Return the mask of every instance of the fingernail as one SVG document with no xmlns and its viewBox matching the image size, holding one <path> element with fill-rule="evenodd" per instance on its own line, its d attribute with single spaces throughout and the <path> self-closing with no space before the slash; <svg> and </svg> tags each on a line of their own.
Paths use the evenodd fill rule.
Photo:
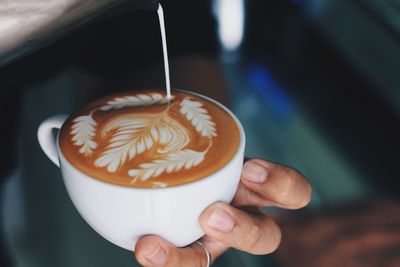
<svg viewBox="0 0 400 267">
<path fill-rule="evenodd" d="M 165 264 L 166 260 L 166 254 L 159 242 L 152 251 L 151 249 L 152 252 L 147 255 L 145 255 L 145 258 L 151 263 L 156 266 L 162 266 Z"/>
<path fill-rule="evenodd" d="M 216 209 L 212 214 L 209 219 L 208 222 L 208 226 L 209 226 L 215 230 L 223 232 L 228 232 L 232 230 L 234 226 L 234 221 L 232 217 L 225 211 L 221 209 Z"/>
<path fill-rule="evenodd" d="M 265 182 L 267 178 L 268 172 L 265 167 L 264 167 L 257 163 L 252 161 L 248 161 L 247 163 L 246 161 L 243 171 L 243 178 L 251 182 L 257 183 L 261 183 Z"/>
</svg>

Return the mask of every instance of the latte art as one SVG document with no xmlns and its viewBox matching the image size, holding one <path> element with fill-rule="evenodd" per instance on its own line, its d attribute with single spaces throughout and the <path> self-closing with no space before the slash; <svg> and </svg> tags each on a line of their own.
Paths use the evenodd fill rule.
<svg viewBox="0 0 400 267">
<path fill-rule="evenodd" d="M 126 159 L 132 160 L 137 155 L 149 150 L 154 146 L 158 145 L 156 152 L 160 155 L 165 155 L 183 148 L 189 141 L 189 137 L 185 128 L 180 124 L 172 119 L 165 112 L 155 115 L 151 114 L 130 114 L 124 115 L 107 123 L 102 132 L 103 136 L 115 129 L 106 151 L 102 153 L 102 156 L 95 161 L 95 165 L 99 167 L 107 166 L 108 172 L 115 172 L 120 165 L 123 165 Z"/>
<path fill-rule="evenodd" d="M 174 93 L 170 100 L 158 91 L 148 91 L 136 94 L 117 96 L 110 99 L 98 101 L 72 118 L 62 127 L 60 145 L 69 160 L 73 162 L 84 172 L 89 172 L 91 176 L 110 182 L 127 186 L 152 187 L 160 187 L 182 183 L 200 178 L 206 170 L 210 172 L 221 164 L 209 160 L 218 158 L 216 149 L 226 147 L 229 157 L 235 152 L 239 139 L 238 129 L 233 120 L 227 113 L 207 100 L 184 93 Z M 230 144 L 222 144 L 221 137 L 233 136 L 231 132 L 222 133 L 219 127 L 218 120 L 223 126 L 229 124 L 232 131 L 236 131 L 233 141 L 234 147 L 229 149 Z M 225 158 L 221 163 L 227 163 Z"/>
</svg>

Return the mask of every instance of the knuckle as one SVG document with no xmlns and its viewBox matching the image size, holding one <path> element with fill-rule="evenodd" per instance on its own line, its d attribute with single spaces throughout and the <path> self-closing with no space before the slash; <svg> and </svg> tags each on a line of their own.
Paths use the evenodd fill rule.
<svg viewBox="0 0 400 267">
<path fill-rule="evenodd" d="M 282 235 L 280 227 L 274 222 L 272 220 L 274 227 L 274 233 L 272 234 L 271 235 L 270 250 L 266 253 L 271 253 L 277 250 L 280 244 L 282 239 Z"/>
<path fill-rule="evenodd" d="M 253 254 L 258 255 L 262 255 L 269 254 L 277 250 L 281 242 L 282 235 L 279 227 L 271 218 L 265 217 L 258 222 L 260 223 L 254 223 L 248 230 L 247 236 L 248 237 L 245 250 L 246 250 Z"/>
<path fill-rule="evenodd" d="M 306 193 L 304 195 L 304 199 L 298 207 L 298 208 L 302 208 L 306 206 L 311 202 L 312 198 L 312 187 L 307 181 L 306 186 Z"/>
<path fill-rule="evenodd" d="M 259 250 L 259 254 L 269 254 L 277 250 L 281 242 L 282 236 L 280 227 L 271 219 L 267 217 L 264 220 L 264 224 L 269 226 L 268 227 L 268 231 L 265 231 L 269 234 L 265 234 L 265 237 L 263 245 L 260 251 Z"/>
<path fill-rule="evenodd" d="M 292 202 L 293 194 L 293 190 L 298 180 L 297 173 L 293 170 L 286 170 L 282 178 L 282 186 L 278 189 L 280 189 L 276 196 L 276 201 L 279 203 L 285 204 L 289 204 Z"/>
<path fill-rule="evenodd" d="M 247 241 L 247 245 L 246 243 L 247 249 L 248 249 L 252 251 L 257 249 L 257 248 L 262 240 L 264 235 L 263 232 L 262 227 L 258 224 L 254 223 L 249 226 L 248 232 L 246 235 L 248 236 Z"/>
<path fill-rule="evenodd" d="M 285 169 L 282 179 L 282 184 L 277 193 L 275 201 L 282 204 L 289 208 L 294 209 L 298 209 L 302 208 L 306 206 L 310 203 L 312 195 L 312 188 L 309 182 L 297 171 L 293 169 Z"/>
</svg>

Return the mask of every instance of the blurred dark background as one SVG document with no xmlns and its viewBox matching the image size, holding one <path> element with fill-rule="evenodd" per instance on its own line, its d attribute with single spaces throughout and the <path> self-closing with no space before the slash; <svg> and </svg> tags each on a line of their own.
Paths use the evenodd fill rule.
<svg viewBox="0 0 400 267">
<path fill-rule="evenodd" d="M 265 209 L 266 213 L 277 218 L 283 228 L 284 240 L 278 252 L 268 256 L 253 256 L 231 250 L 218 260 L 215 266 L 288 266 L 400 266 L 400 177 L 398 168 L 400 163 L 400 0 L 286 0 L 273 1 L 257 0 L 215 0 L 195 1 L 161 0 L 164 8 L 169 51 L 172 86 L 202 93 L 220 100 L 232 109 L 242 122 L 247 136 L 247 157 L 257 156 L 295 167 L 309 178 L 314 188 L 313 201 L 308 208 L 297 212 Z M 116 92 L 150 88 L 164 88 L 161 44 L 158 20 L 155 11 L 135 9 L 125 2 L 114 6 L 68 31 L 58 31 L 41 45 L 2 64 L 0 69 L 2 130 L 1 135 L 3 156 L 0 162 L 0 183 L 1 225 L 0 266 L 100 266 L 137 266 L 132 255 L 102 239 L 85 223 L 74 209 L 64 189 L 60 173 L 41 151 L 36 138 L 37 127 L 45 118 L 58 113 L 71 113 L 97 97 Z"/>
</svg>

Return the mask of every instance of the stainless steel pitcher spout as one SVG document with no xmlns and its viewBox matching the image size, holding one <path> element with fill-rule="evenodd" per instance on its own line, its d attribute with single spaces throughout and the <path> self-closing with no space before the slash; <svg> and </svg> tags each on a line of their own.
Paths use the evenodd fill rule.
<svg viewBox="0 0 400 267">
<path fill-rule="evenodd" d="M 95 19 L 101 15 L 118 13 L 121 9 L 126 10 L 126 9 L 151 10 L 156 11 L 158 7 L 158 0 L 57 0 L 16 0 L 12 1 L 7 1 L 0 6 L 0 67 L 5 65 L 44 46 L 52 41 L 65 35 L 77 28 Z"/>
</svg>

